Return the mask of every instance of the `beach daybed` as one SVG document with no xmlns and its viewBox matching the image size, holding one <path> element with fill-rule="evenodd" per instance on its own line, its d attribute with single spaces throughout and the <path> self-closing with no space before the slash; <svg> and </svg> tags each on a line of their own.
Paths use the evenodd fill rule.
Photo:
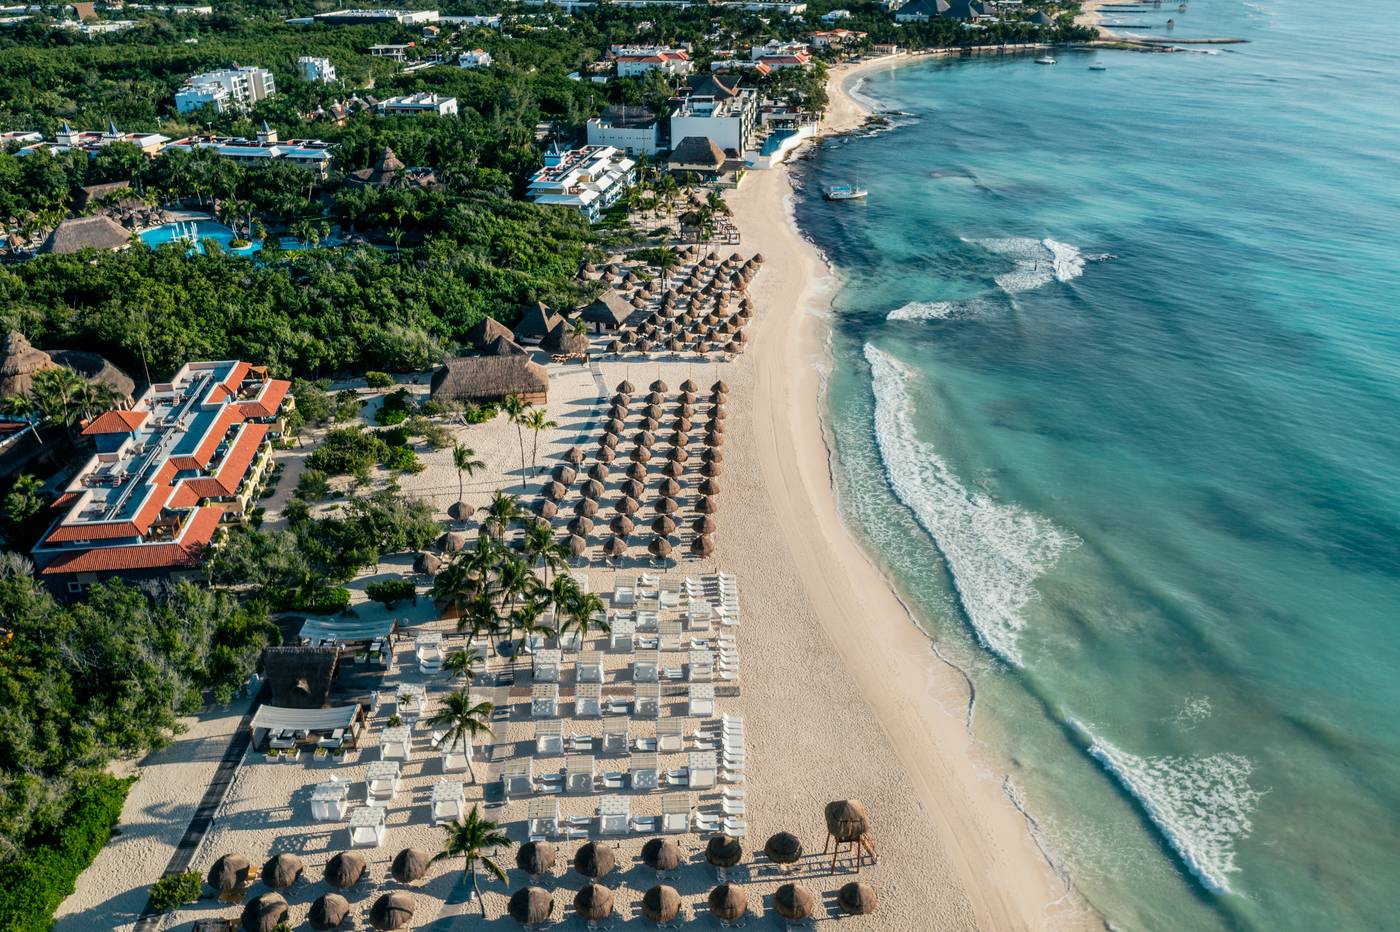
<svg viewBox="0 0 1400 932">
<path fill-rule="evenodd" d="M 553 718 L 558 716 L 558 709 L 559 687 L 557 683 L 538 683 L 532 688 L 531 707 L 531 718 Z"/>
<path fill-rule="evenodd" d="M 565 791 L 571 795 L 590 795 L 594 789 L 594 757 L 590 754 L 571 754 L 566 757 L 565 764 Z"/>
<path fill-rule="evenodd" d="M 387 811 L 384 807 L 376 805 L 365 805 L 357 808 L 351 812 L 348 826 L 349 842 L 351 848 L 369 847 L 376 848 L 382 844 L 385 832 Z"/>
<path fill-rule="evenodd" d="M 380 756 L 382 761 L 408 761 L 412 754 L 412 736 L 410 727 L 406 725 L 385 728 L 380 737 Z"/>
<path fill-rule="evenodd" d="M 348 808 L 349 782 L 334 779 L 313 787 L 310 801 L 311 805 L 312 818 L 317 821 L 339 821 L 345 818 Z"/>
<path fill-rule="evenodd" d="M 537 721 L 534 728 L 535 739 L 535 756 L 555 756 L 563 753 L 563 722 L 557 719 Z"/>
<path fill-rule="evenodd" d="M 362 707 L 358 704 L 322 709 L 287 708 L 269 705 L 260 706 L 250 722 L 254 748 L 292 748 L 305 744 L 313 744 L 324 738 L 331 738 L 338 730 L 342 737 L 348 734 L 353 745 L 356 741 L 362 717 Z"/>
<path fill-rule="evenodd" d="M 529 758 L 515 758 L 505 762 L 502 766 L 500 777 L 503 795 L 508 799 L 528 795 L 534 792 L 533 775 L 533 761 Z"/>
<path fill-rule="evenodd" d="M 437 826 L 447 822 L 459 821 L 463 817 L 465 796 L 464 785 L 461 781 L 449 780 L 442 780 L 434 785 L 431 801 L 432 825 Z"/>
<path fill-rule="evenodd" d="M 527 825 L 528 833 L 531 839 L 542 839 L 546 837 L 559 834 L 560 825 L 559 802 L 556 798 L 538 798 L 530 800 L 527 809 Z"/>
<path fill-rule="evenodd" d="M 659 774 L 659 758 L 655 752 L 636 752 L 629 757 L 628 765 L 630 787 L 635 791 L 646 791 L 655 790 L 658 786 Z"/>
<path fill-rule="evenodd" d="M 367 799 L 371 801 L 391 801 L 399 790 L 401 769 L 398 761 L 388 760 L 369 762 L 365 778 Z"/>
<path fill-rule="evenodd" d="M 662 796 L 662 813 L 660 830 L 664 833 L 683 833 L 689 830 L 691 811 L 691 804 L 689 795 L 685 793 L 668 793 Z"/>
<path fill-rule="evenodd" d="M 594 682 L 586 682 L 576 686 L 575 717 L 597 717 L 602 715 L 601 694 L 601 684 Z"/>
<path fill-rule="evenodd" d="M 600 799 L 597 811 L 598 831 L 600 835 L 614 835 L 627 834 L 630 828 L 631 815 L 629 798 L 623 795 L 615 794 L 604 796 Z"/>
</svg>

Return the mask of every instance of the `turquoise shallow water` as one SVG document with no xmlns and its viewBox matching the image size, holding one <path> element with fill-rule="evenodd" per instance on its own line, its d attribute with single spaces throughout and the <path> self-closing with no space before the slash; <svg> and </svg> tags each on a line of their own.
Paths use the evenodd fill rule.
<svg viewBox="0 0 1400 932">
<path fill-rule="evenodd" d="M 1048 848 L 1093 907 L 1118 928 L 1394 929 L 1400 892 L 1400 402 L 1400 31 L 1391 5 L 1367 0 L 1320 22 L 1316 4 L 1195 1 L 1189 8 L 1113 18 L 1150 25 L 1177 19 L 1176 35 L 1240 35 L 1251 43 L 1175 55 L 1059 51 L 1053 68 L 1024 58 L 929 62 L 873 75 L 858 90 L 897 117 L 889 131 L 823 144 L 799 169 L 798 221 L 839 270 L 829 401 L 842 500 L 851 524 L 903 590 L 945 655 L 969 671 L 977 687 L 976 732 L 1000 758 Z M 823 203 L 820 187 L 856 178 L 871 192 L 867 203 Z"/>
</svg>

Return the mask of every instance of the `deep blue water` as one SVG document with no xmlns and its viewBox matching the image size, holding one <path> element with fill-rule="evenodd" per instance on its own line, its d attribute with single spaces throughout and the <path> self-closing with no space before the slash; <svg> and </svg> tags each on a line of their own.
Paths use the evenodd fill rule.
<svg viewBox="0 0 1400 932">
<path fill-rule="evenodd" d="M 878 73 L 857 90 L 896 115 L 891 130 L 822 144 L 799 170 L 798 222 L 832 260 L 845 283 L 836 300 L 829 402 L 843 504 L 852 525 L 909 598 L 942 652 L 970 671 L 978 690 L 975 730 L 1005 767 L 1049 848 L 1091 905 L 1119 928 L 1383 929 L 1400 925 L 1400 464 L 1400 32 L 1394 5 L 1365 0 L 1334 17 L 1301 0 L 1265 4 L 1196 0 L 1189 7 L 1106 18 L 1160 26 L 1176 18 L 1175 36 L 1238 35 L 1250 43 L 1175 54 L 1058 50 L 1054 67 L 1019 58 L 928 62 Z M 855 178 L 871 192 L 867 203 L 822 203 L 819 188 Z"/>
</svg>

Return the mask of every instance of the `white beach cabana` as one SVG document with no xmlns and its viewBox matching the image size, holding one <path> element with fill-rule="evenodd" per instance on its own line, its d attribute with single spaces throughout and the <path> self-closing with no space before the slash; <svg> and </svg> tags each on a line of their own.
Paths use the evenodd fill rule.
<svg viewBox="0 0 1400 932">
<path fill-rule="evenodd" d="M 597 810 L 597 829 L 600 835 L 612 835 L 627 834 L 629 830 L 631 813 L 629 797 L 622 795 L 614 794 L 601 797 Z"/>
<path fill-rule="evenodd" d="M 689 688 L 688 715 L 695 717 L 709 717 L 714 715 L 715 686 L 710 683 L 692 683 Z"/>
<path fill-rule="evenodd" d="M 688 756 L 688 766 L 689 786 L 693 789 L 707 789 L 715 786 L 717 775 L 718 757 L 715 751 L 691 751 Z"/>
<path fill-rule="evenodd" d="M 533 657 L 533 674 L 535 683 L 553 683 L 559 681 L 562 658 L 560 649 L 546 648 L 536 651 Z"/>
<path fill-rule="evenodd" d="M 380 759 L 386 761 L 408 761 L 412 755 L 412 736 L 411 729 L 407 724 L 385 728 L 380 737 Z"/>
<path fill-rule="evenodd" d="M 609 640 L 609 647 L 610 651 L 629 653 L 634 650 L 634 639 L 636 628 L 635 620 L 630 613 L 620 613 L 615 613 L 610 625 Z"/>
<path fill-rule="evenodd" d="M 602 715 L 602 688 L 600 683 L 585 683 L 576 687 L 575 710 L 575 717 L 598 717 Z"/>
<path fill-rule="evenodd" d="M 625 719 L 607 723 L 604 730 L 603 745 L 604 752 L 610 754 L 624 754 L 628 752 L 630 736 L 630 721 Z"/>
<path fill-rule="evenodd" d="M 450 745 L 443 745 L 442 750 L 443 773 L 458 773 L 470 770 L 470 763 L 474 758 L 474 749 L 469 739 L 464 738 L 461 742 Z"/>
<path fill-rule="evenodd" d="M 531 839 L 544 838 L 559 834 L 560 820 L 560 810 L 558 798 L 543 797 L 530 800 L 527 809 L 527 832 Z"/>
<path fill-rule="evenodd" d="M 396 710 L 401 719 L 411 725 L 419 720 L 426 708 L 426 691 L 423 685 L 415 683 L 400 684 L 395 690 Z"/>
<path fill-rule="evenodd" d="M 558 716 L 559 685 L 555 683 L 537 683 L 532 687 L 531 704 L 531 718 L 553 718 Z"/>
<path fill-rule="evenodd" d="M 635 630 L 639 632 L 657 632 L 660 620 L 658 611 L 647 609 L 640 609 L 635 612 Z"/>
<path fill-rule="evenodd" d="M 433 675 L 441 672 L 444 656 L 442 648 L 442 633 L 437 631 L 419 633 L 415 640 L 415 651 L 420 673 L 427 675 Z"/>
<path fill-rule="evenodd" d="M 364 643 L 368 644 L 387 639 L 395 631 L 396 623 L 393 618 L 385 618 L 368 620 L 338 617 L 330 618 L 305 618 L 298 635 L 301 640 L 313 646 Z"/>
<path fill-rule="evenodd" d="M 565 792 L 571 795 L 588 795 L 594 792 L 594 757 L 590 754 L 571 754 L 565 758 Z"/>
<path fill-rule="evenodd" d="M 448 822 L 459 821 L 463 818 L 465 793 L 463 782 L 454 780 L 442 780 L 434 785 L 431 800 L 431 811 L 432 825 L 437 826 Z"/>
<path fill-rule="evenodd" d="M 707 649 L 693 649 L 688 652 L 687 671 L 687 679 L 692 682 L 709 682 L 713 679 L 715 660 L 714 652 Z"/>
<path fill-rule="evenodd" d="M 399 762 L 382 760 L 368 763 L 365 780 L 367 801 L 372 802 L 387 802 L 393 799 L 400 787 L 401 771 Z"/>
<path fill-rule="evenodd" d="M 647 791 L 654 790 L 658 787 L 659 775 L 659 758 L 655 752 L 636 752 L 631 755 L 628 762 L 630 787 L 635 791 Z"/>
<path fill-rule="evenodd" d="M 658 628 L 659 634 L 659 648 L 664 651 L 677 651 L 683 649 L 684 645 L 682 637 L 682 624 L 680 619 L 660 619 Z"/>
<path fill-rule="evenodd" d="M 503 794 L 507 798 L 516 798 L 528 795 L 534 792 L 533 779 L 533 762 L 531 758 L 523 757 L 517 757 L 506 761 L 502 766 L 500 776 Z"/>
<path fill-rule="evenodd" d="M 333 778 L 332 780 L 313 786 L 310 800 L 312 817 L 315 821 L 339 821 L 344 819 L 348 810 L 349 782 Z"/>
<path fill-rule="evenodd" d="M 694 632 L 711 630 L 714 617 L 714 609 L 709 602 L 700 599 L 690 598 L 683 617 L 687 630 Z"/>
<path fill-rule="evenodd" d="M 657 751 L 661 753 L 679 753 L 683 751 L 685 735 L 689 724 L 686 718 L 672 718 L 659 721 L 656 727 L 657 743 Z"/>
<path fill-rule="evenodd" d="M 653 682 L 640 682 L 635 685 L 634 692 L 634 712 L 637 718 L 658 718 L 660 714 L 661 698 L 661 688 L 659 683 Z"/>
<path fill-rule="evenodd" d="M 662 812 L 660 830 L 664 833 L 682 833 L 689 830 L 691 809 L 690 796 L 685 793 L 667 793 L 662 796 Z"/>
<path fill-rule="evenodd" d="M 659 651 L 651 650 L 638 653 L 633 662 L 633 680 L 637 683 L 654 683 L 658 681 L 660 666 L 660 656 Z"/>
<path fill-rule="evenodd" d="M 579 653 L 576 665 L 576 683 L 603 683 L 603 669 L 604 671 L 602 652 L 597 650 L 585 650 Z"/>
<path fill-rule="evenodd" d="M 350 847 L 379 847 L 384 839 L 387 811 L 384 807 L 377 805 L 363 805 L 352 811 L 348 825 L 349 843 Z"/>
<path fill-rule="evenodd" d="M 261 746 L 264 740 L 291 747 L 315 734 L 331 736 L 336 732 L 357 734 L 363 708 L 358 703 L 344 706 L 322 709 L 298 709 L 265 705 L 259 706 L 250 723 L 254 747 Z"/>
<path fill-rule="evenodd" d="M 535 756 L 555 756 L 563 753 L 563 722 L 558 719 L 536 721 L 534 726 L 535 744 Z"/>
</svg>

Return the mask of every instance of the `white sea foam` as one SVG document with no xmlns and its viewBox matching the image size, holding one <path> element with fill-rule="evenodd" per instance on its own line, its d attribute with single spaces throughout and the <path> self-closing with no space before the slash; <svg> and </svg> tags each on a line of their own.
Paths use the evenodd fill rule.
<svg viewBox="0 0 1400 932">
<path fill-rule="evenodd" d="M 1140 757 L 1124 751 L 1088 732 L 1076 723 L 1091 739 L 1089 753 L 1131 794 L 1182 861 L 1207 889 L 1215 893 L 1231 892 L 1230 875 L 1239 871 L 1235 861 L 1235 843 L 1252 832 L 1251 817 L 1262 793 L 1250 785 L 1253 763 L 1242 755 L 1225 753 L 1201 757 Z"/>
<path fill-rule="evenodd" d="M 1077 247 L 1049 238 L 1039 240 L 1022 237 L 976 239 L 972 242 L 991 252 L 1011 259 L 1014 265 L 1013 269 L 995 277 L 996 284 L 1009 295 L 1042 287 L 1053 281 L 1068 282 L 1083 274 L 1086 258 Z"/>
<path fill-rule="evenodd" d="M 1043 518 L 964 487 L 931 445 L 916 438 L 913 403 L 908 390 L 909 370 L 891 357 L 868 343 L 864 352 L 872 370 L 875 401 L 875 432 L 879 451 L 894 493 L 933 539 L 950 568 L 961 605 L 979 639 L 988 649 L 1012 665 L 1022 665 L 1017 639 L 1024 625 L 1023 610 L 1036 596 L 1034 582 L 1066 550 L 1078 544 L 1076 538 L 1057 529 Z"/>
<path fill-rule="evenodd" d="M 958 302 L 940 301 L 933 302 L 910 302 L 889 312 L 886 320 L 893 321 L 931 320 L 945 319 L 953 315 L 958 306 Z"/>
</svg>

